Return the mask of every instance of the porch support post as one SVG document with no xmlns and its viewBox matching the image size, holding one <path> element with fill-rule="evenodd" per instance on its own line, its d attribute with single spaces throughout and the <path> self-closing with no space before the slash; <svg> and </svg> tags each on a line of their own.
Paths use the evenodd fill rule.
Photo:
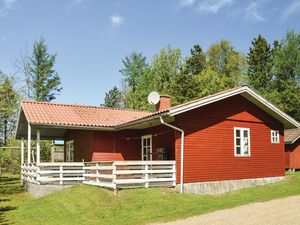
<svg viewBox="0 0 300 225">
<path fill-rule="evenodd" d="M 24 179 L 23 175 L 23 171 L 24 157 L 24 139 L 22 136 L 21 141 L 21 184 L 22 186 L 24 181 L 22 180 Z"/>
<path fill-rule="evenodd" d="M 37 129 L 37 136 L 36 151 L 36 161 L 38 165 L 40 162 L 40 131 L 41 130 Z"/>
<path fill-rule="evenodd" d="M 28 152 L 28 165 L 31 161 L 31 126 L 28 122 L 28 145 L 27 143 L 28 150 L 27 148 Z"/>
<path fill-rule="evenodd" d="M 21 167 L 24 163 L 24 139 L 22 136 L 21 143 Z"/>
</svg>

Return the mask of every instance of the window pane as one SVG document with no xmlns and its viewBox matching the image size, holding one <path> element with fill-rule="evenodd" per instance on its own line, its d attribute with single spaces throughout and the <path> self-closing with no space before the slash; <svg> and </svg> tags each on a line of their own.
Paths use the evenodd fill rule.
<svg viewBox="0 0 300 225">
<path fill-rule="evenodd" d="M 249 155 L 248 147 L 246 145 L 244 148 L 244 155 Z"/>
<path fill-rule="evenodd" d="M 240 130 L 236 130 L 236 137 L 240 137 Z"/>
<path fill-rule="evenodd" d="M 244 130 L 244 137 L 248 137 L 248 130 Z"/>
<path fill-rule="evenodd" d="M 248 138 L 244 137 L 244 146 L 248 146 Z"/>
<path fill-rule="evenodd" d="M 239 146 L 241 145 L 241 139 L 240 138 L 236 138 L 236 145 Z"/>
<path fill-rule="evenodd" d="M 236 154 L 239 155 L 241 154 L 241 147 L 236 147 Z"/>
</svg>

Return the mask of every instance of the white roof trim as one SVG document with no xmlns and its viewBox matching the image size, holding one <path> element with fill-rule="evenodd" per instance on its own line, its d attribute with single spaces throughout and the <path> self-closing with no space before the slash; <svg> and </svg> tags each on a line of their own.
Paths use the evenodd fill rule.
<svg viewBox="0 0 300 225">
<path fill-rule="evenodd" d="M 174 116 L 193 109 L 218 101 L 225 99 L 232 96 L 244 93 L 248 93 L 250 95 L 258 101 L 277 114 L 285 120 L 292 124 L 296 127 L 300 127 L 300 124 L 295 120 L 279 109 L 272 104 L 268 101 L 259 95 L 257 94 L 248 87 L 246 86 L 236 89 L 207 98 L 188 104 L 182 106 L 177 108 L 171 109 L 170 108 L 169 114 L 170 116 Z"/>
</svg>

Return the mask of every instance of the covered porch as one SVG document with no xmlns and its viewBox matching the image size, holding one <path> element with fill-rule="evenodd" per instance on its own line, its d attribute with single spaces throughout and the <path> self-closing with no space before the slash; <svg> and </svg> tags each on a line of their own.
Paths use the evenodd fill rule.
<svg viewBox="0 0 300 225">
<path fill-rule="evenodd" d="M 18 136 L 21 140 L 21 178 L 23 183 L 29 183 L 37 185 L 55 185 L 64 186 L 78 184 L 82 183 L 90 185 L 94 185 L 115 190 L 126 188 L 145 188 L 163 186 L 172 187 L 176 186 L 176 166 L 173 145 L 175 142 L 175 132 L 171 129 L 164 127 L 156 128 L 150 127 L 142 129 L 135 129 L 122 131 L 118 131 L 90 129 L 74 129 L 74 127 L 62 127 L 55 125 L 49 125 L 29 124 L 25 117 L 20 117 L 18 128 Z M 41 140 L 59 140 L 64 141 L 64 162 L 46 162 L 41 160 Z"/>
</svg>

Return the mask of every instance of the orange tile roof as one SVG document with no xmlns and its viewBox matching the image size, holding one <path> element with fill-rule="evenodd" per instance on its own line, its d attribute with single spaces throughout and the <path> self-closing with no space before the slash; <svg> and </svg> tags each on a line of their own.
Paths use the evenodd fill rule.
<svg viewBox="0 0 300 225">
<path fill-rule="evenodd" d="M 26 101 L 22 101 L 21 106 L 26 118 L 29 123 L 36 124 L 54 125 L 73 126 L 105 127 L 112 127 L 135 120 L 152 115 L 152 112 L 141 111 L 126 109 L 108 108 L 91 106 L 68 104 L 52 103 L 46 102 Z"/>
</svg>

